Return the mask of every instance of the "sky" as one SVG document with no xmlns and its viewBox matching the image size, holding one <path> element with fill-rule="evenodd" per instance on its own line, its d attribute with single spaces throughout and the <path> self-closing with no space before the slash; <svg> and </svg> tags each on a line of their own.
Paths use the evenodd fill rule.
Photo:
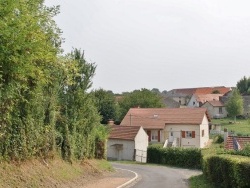
<svg viewBox="0 0 250 188">
<path fill-rule="evenodd" d="M 99 89 L 112 90 L 115 94 L 143 88 L 151 89 L 156 87 L 161 91 L 182 88 L 220 86 L 235 87 L 237 82 L 244 76 L 250 77 L 250 1 L 246 0 L 237 1 L 229 0 L 135 0 L 46 0 L 45 4 L 49 6 L 60 5 L 60 14 L 54 18 L 58 26 L 63 31 L 62 36 L 66 41 L 61 45 L 65 52 L 70 52 L 73 48 L 81 48 L 85 53 L 86 60 L 97 65 L 96 75 L 93 80 L 93 89 Z"/>
</svg>

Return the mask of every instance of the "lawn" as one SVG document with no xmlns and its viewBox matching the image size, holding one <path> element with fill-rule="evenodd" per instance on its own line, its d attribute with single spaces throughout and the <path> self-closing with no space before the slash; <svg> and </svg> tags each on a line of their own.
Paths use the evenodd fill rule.
<svg viewBox="0 0 250 188">
<path fill-rule="evenodd" d="M 212 119 L 212 123 L 215 124 L 220 124 L 222 126 L 221 129 L 222 130 L 224 130 L 224 128 L 227 128 L 228 132 L 229 131 L 235 132 L 237 135 L 244 136 L 250 136 L 250 120 L 248 119 L 237 119 L 235 124 L 233 120 L 234 119 L 229 118 L 225 118 L 223 119 Z"/>
</svg>

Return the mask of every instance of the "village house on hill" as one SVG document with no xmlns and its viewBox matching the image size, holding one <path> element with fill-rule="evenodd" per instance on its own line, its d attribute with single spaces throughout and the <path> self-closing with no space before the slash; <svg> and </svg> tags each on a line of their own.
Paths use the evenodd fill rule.
<svg viewBox="0 0 250 188">
<path fill-rule="evenodd" d="M 215 94 L 219 94 L 223 95 L 232 90 L 231 89 L 230 87 L 220 86 L 216 86 L 218 87 L 206 87 L 190 88 L 174 89 L 167 92 L 166 97 L 174 100 L 180 104 L 182 106 L 187 106 L 187 105 L 191 98 L 193 94 L 200 95 Z"/>
<path fill-rule="evenodd" d="M 209 136 L 209 125 L 210 119 L 207 112 L 206 108 L 171 108 L 173 109 L 165 108 L 131 108 L 127 113 L 120 125 L 125 126 L 142 126 L 148 135 L 149 142 L 154 143 L 163 143 L 170 147 L 191 147 L 204 148 L 208 144 Z"/>
</svg>

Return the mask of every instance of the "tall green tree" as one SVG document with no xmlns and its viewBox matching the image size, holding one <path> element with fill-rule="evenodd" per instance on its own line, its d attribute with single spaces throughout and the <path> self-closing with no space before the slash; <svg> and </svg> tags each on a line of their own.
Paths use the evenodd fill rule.
<svg viewBox="0 0 250 188">
<path fill-rule="evenodd" d="M 164 105 L 162 99 L 160 95 L 147 89 L 144 88 L 140 90 L 134 90 L 133 92 L 125 94 L 119 104 L 120 108 L 120 116 L 119 120 L 121 121 L 129 109 L 134 107 L 147 108 L 159 108 L 164 107 Z"/>
<path fill-rule="evenodd" d="M 104 89 L 99 89 L 92 92 L 96 102 L 95 102 L 97 106 L 98 110 L 98 111 L 102 117 L 101 123 L 103 124 L 107 124 L 110 119 L 114 120 L 115 121 L 117 119 L 118 107 L 115 101 L 115 97 L 113 93 L 109 91 L 105 91 Z"/>
<path fill-rule="evenodd" d="M 239 115 L 243 114 L 243 99 L 238 90 L 236 89 L 234 90 L 233 90 L 232 94 L 229 98 L 229 99 L 226 104 L 226 109 L 228 113 L 228 114 L 230 117 L 234 117 L 234 121 L 236 121 L 236 116 Z"/>
<path fill-rule="evenodd" d="M 94 63 L 89 63 L 85 60 L 83 51 L 79 49 L 75 49 L 65 57 L 65 66 L 67 67 L 67 71 L 64 75 L 64 84 L 60 93 L 60 104 L 61 108 L 60 113 L 60 118 L 57 122 L 57 129 L 61 136 L 61 143 L 62 157 L 67 160 L 71 160 L 75 158 L 80 159 L 87 157 L 94 157 L 95 151 L 95 131 L 96 127 L 100 124 L 100 117 L 97 110 L 96 106 L 94 104 L 94 98 L 86 91 L 91 87 L 92 83 L 92 79 L 95 73 L 96 67 Z"/>
<path fill-rule="evenodd" d="M 241 94 L 245 95 L 248 94 L 249 96 L 250 92 L 250 78 L 247 78 L 245 75 L 242 79 L 237 82 L 237 88 Z"/>
</svg>

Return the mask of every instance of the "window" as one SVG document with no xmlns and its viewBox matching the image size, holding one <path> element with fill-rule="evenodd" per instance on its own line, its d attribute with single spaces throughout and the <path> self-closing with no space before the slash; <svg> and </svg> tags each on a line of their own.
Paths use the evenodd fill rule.
<svg viewBox="0 0 250 188">
<path fill-rule="evenodd" d="M 219 107 L 219 114 L 222 114 L 222 107 Z"/>
<path fill-rule="evenodd" d="M 185 138 L 192 138 L 192 131 L 186 131 L 186 135 Z"/>
<path fill-rule="evenodd" d="M 182 131 L 182 138 L 195 138 L 195 131 Z"/>
<path fill-rule="evenodd" d="M 151 134 L 151 140 L 154 141 L 158 141 L 158 131 L 152 131 Z"/>
<path fill-rule="evenodd" d="M 204 137 L 204 130 L 202 130 L 202 137 Z"/>
</svg>

